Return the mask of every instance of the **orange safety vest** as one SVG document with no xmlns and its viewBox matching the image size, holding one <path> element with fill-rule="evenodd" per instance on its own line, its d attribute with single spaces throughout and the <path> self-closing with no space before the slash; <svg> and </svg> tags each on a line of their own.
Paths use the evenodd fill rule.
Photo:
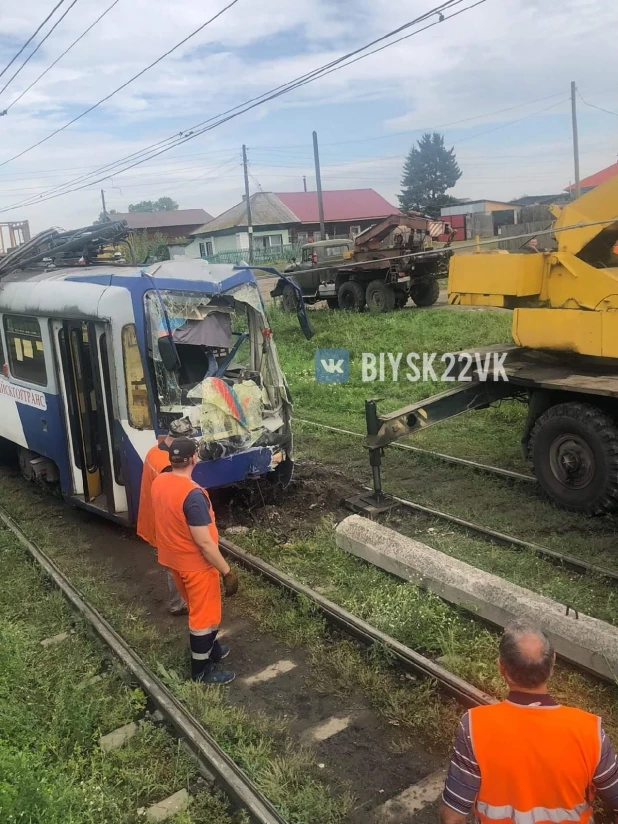
<svg viewBox="0 0 618 824">
<path fill-rule="evenodd" d="M 189 572 L 213 569 L 212 565 L 207 562 L 193 538 L 182 507 L 188 494 L 194 489 L 198 489 L 204 494 L 210 509 L 212 520 L 208 527 L 213 542 L 218 545 L 218 533 L 209 496 L 206 490 L 187 477 L 170 472 L 164 472 L 156 477 L 152 484 L 151 495 L 156 533 L 156 542 L 159 563 L 178 572 Z"/>
<path fill-rule="evenodd" d="M 521 706 L 506 701 L 495 705 L 470 709 L 470 732 L 474 753 L 480 769 L 481 783 L 475 805 L 476 820 L 482 824 L 510 823 L 527 824 L 574 822 L 587 824 L 591 816 L 594 797 L 593 777 L 599 762 L 601 751 L 601 721 L 599 717 L 575 708 L 559 706 Z"/>
<path fill-rule="evenodd" d="M 139 503 L 137 526 L 137 534 L 144 540 L 152 546 L 156 546 L 156 537 L 153 508 L 151 498 L 151 489 L 153 481 L 164 469 L 170 465 L 168 452 L 159 448 L 158 443 L 148 451 L 144 460 Z"/>
</svg>

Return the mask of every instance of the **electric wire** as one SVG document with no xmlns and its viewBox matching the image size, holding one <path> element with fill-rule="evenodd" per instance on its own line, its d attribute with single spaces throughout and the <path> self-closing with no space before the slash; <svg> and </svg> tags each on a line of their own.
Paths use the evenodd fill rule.
<svg viewBox="0 0 618 824">
<path fill-rule="evenodd" d="M 0 115 L 6 115 L 14 105 L 26 95 L 48 72 L 56 66 L 58 62 L 72 50 L 74 46 L 82 40 L 121 0 L 114 0 L 99 16 L 96 20 L 77 37 L 29 86 L 24 90 L 20 94 L 16 99 L 12 101 Z"/>
<path fill-rule="evenodd" d="M 231 2 L 208 20 L 154 61 L 106 96 L 75 117 L 67 123 L 55 130 L 31 146 L 8 159 L 0 163 L 0 167 L 4 166 L 40 146 L 56 135 L 63 131 L 113 97 L 151 69 L 183 45 L 210 24 L 216 20 L 240 0 L 231 0 Z M 74 4 L 78 0 L 74 0 Z"/>
<path fill-rule="evenodd" d="M 618 117 L 618 113 L 604 108 L 597 105 L 591 103 L 585 100 L 578 90 L 578 95 L 582 102 L 587 106 L 598 110 L 611 115 Z"/>
<path fill-rule="evenodd" d="M 40 48 L 69 13 L 78 1 L 79 0 L 73 0 L 73 1 L 38 44 L 32 52 L 28 56 L 0 91 L 1 96 L 7 88 L 36 54 Z M 8 108 L 0 113 L 2 117 L 7 114 Z"/>
<path fill-rule="evenodd" d="M 64 0 L 60 0 L 31 36 L 23 45 L 13 58 L 9 62 L 0 73 L 0 77 L 2 77 L 10 67 L 21 54 L 38 33 L 53 15 L 58 8 L 63 4 Z"/>
<path fill-rule="evenodd" d="M 183 132 L 152 145 L 141 152 L 133 153 L 134 158 L 154 147 L 169 143 L 147 157 L 138 158 L 127 166 L 114 172 L 118 174 L 157 156 L 202 134 L 268 101 L 317 79 L 337 64 L 341 64 L 340 69 L 347 65 L 345 61 L 381 41 L 390 37 L 408 27 L 438 14 L 441 18 L 434 25 L 464 12 L 466 8 L 446 17 L 441 12 L 461 3 L 463 0 L 447 0 L 447 1 L 397 29 L 329 63 L 277 88 L 236 106 L 221 115 L 219 115 L 202 122 L 211 124 L 196 131 L 194 126 L 188 133 Z M 111 176 L 108 170 L 104 176 L 81 186 L 54 194 L 54 189 L 50 190 L 50 196 L 35 198 L 25 203 L 14 204 L 1 210 L 1 213 L 20 206 L 43 202 L 73 192 L 102 181 Z M 74 180 L 62 186 L 56 186 L 55 190 L 66 189 Z M 0 164 L 0 166 L 6 165 L 10 160 Z M 114 165 L 108 163 L 108 169 Z"/>
</svg>

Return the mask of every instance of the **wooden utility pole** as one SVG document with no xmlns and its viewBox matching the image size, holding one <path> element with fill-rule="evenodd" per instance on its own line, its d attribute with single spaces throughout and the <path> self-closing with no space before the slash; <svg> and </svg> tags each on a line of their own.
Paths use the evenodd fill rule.
<svg viewBox="0 0 618 824">
<path fill-rule="evenodd" d="M 307 181 L 306 176 L 303 176 L 303 180 L 304 192 L 306 192 L 308 191 L 307 186 Z"/>
<path fill-rule="evenodd" d="M 253 266 L 254 260 L 253 231 L 250 196 L 246 146 L 243 143 L 242 150 L 244 176 L 245 196 L 247 215 L 248 243 L 249 243 L 249 264 Z"/>
<path fill-rule="evenodd" d="M 109 221 L 109 217 L 107 212 L 105 198 L 105 194 L 104 189 L 100 189 L 102 206 L 103 217 L 105 221 Z"/>
<path fill-rule="evenodd" d="M 579 154 L 578 137 L 577 116 L 576 99 L 576 85 L 575 81 L 571 81 L 571 99 L 572 119 L 573 141 L 574 164 L 575 184 L 575 195 L 577 199 L 581 195 L 580 182 Z"/>
<path fill-rule="evenodd" d="M 313 131 L 313 142 L 315 167 L 316 183 L 318 203 L 318 208 L 320 227 L 320 234 L 321 240 L 325 240 L 325 228 L 322 190 L 319 153 L 317 132 Z"/>
</svg>

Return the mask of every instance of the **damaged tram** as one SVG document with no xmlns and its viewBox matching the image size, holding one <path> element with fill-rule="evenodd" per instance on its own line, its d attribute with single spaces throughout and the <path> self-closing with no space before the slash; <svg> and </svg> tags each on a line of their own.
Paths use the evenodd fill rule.
<svg viewBox="0 0 618 824">
<path fill-rule="evenodd" d="M 264 476 L 287 483 L 292 473 L 291 401 L 255 278 L 251 270 L 187 259 L 145 266 L 90 265 L 84 268 L 23 269 L 10 272 L 0 283 L 0 436 L 17 446 L 23 475 L 59 483 L 65 499 L 128 525 L 136 522 L 143 457 L 159 436 L 166 434 L 171 420 L 188 415 L 199 433 L 199 459 L 193 478 L 204 487 L 213 488 Z"/>
</svg>

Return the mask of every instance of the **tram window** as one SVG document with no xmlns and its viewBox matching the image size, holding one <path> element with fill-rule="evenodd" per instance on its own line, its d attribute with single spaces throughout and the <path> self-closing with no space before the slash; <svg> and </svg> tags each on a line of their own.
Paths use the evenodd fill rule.
<svg viewBox="0 0 618 824">
<path fill-rule="evenodd" d="M 10 370 L 13 377 L 43 386 L 47 384 L 45 358 L 39 320 L 34 317 L 4 315 L 4 325 Z"/>
<path fill-rule="evenodd" d="M 148 391 L 140 352 L 137 341 L 135 325 L 131 324 L 124 327 L 122 331 L 122 341 L 128 412 L 128 417 L 130 425 L 138 429 L 147 429 L 152 428 L 152 423 L 148 398 Z"/>
</svg>

